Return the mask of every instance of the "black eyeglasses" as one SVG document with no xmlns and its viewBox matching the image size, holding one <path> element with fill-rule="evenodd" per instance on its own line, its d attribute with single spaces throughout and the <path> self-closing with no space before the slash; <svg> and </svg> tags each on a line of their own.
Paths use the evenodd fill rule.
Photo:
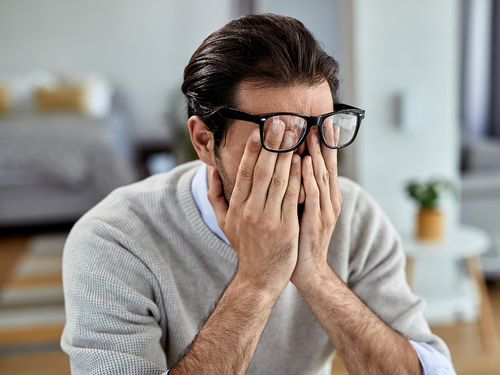
<svg viewBox="0 0 500 375">
<path fill-rule="evenodd" d="M 227 107 L 221 109 L 216 112 L 224 118 L 240 120 L 252 122 L 259 125 L 262 145 L 266 150 L 279 153 L 292 151 L 298 148 L 304 140 L 309 132 L 312 126 L 318 125 L 320 137 L 323 143 L 328 147 L 332 149 L 338 149 L 346 147 L 352 143 L 355 139 L 359 130 L 361 122 L 365 115 L 365 110 L 353 107 L 346 104 L 335 104 L 335 111 L 318 116 L 312 116 L 288 112 L 281 112 L 261 114 L 253 114 L 236 109 Z M 274 127 L 280 134 L 271 132 Z"/>
</svg>

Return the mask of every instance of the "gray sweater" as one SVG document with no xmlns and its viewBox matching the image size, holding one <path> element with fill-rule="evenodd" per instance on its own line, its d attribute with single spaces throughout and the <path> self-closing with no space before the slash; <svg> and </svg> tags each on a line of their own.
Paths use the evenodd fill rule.
<svg viewBox="0 0 500 375">
<path fill-rule="evenodd" d="M 161 374 L 180 360 L 212 311 L 235 273 L 238 259 L 233 249 L 209 229 L 201 217 L 191 193 L 190 183 L 201 162 L 197 160 L 177 167 L 170 172 L 154 175 L 141 181 L 116 189 L 83 216 L 73 227 L 65 244 L 63 262 L 63 277 L 67 320 L 61 341 L 62 348 L 70 357 L 72 374 Z M 330 242 L 328 261 L 333 270 L 362 301 L 389 326 L 411 340 L 426 342 L 450 358 L 448 348 L 440 338 L 432 334 L 422 314 L 424 301 L 412 293 L 407 284 L 404 271 L 405 259 L 400 236 L 375 200 L 355 182 L 340 176 L 339 185 L 342 197 L 342 209 Z M 266 324 L 246 374 L 328 374 L 335 349 L 326 333 L 294 285 L 290 282 L 278 299 Z"/>
</svg>

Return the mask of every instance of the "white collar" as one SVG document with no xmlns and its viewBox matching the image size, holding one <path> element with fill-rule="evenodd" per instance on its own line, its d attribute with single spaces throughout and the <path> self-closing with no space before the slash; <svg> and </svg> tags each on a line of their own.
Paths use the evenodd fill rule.
<svg viewBox="0 0 500 375">
<path fill-rule="evenodd" d="M 227 238 L 218 225 L 215 213 L 207 196 L 208 190 L 207 170 L 207 166 L 203 161 L 201 165 L 198 169 L 191 182 L 191 191 L 198 209 L 206 225 L 217 235 L 228 244 L 231 245 Z"/>
</svg>

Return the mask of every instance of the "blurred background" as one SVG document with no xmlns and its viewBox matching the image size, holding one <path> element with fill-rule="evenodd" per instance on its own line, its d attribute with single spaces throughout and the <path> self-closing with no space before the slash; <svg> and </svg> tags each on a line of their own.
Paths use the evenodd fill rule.
<svg viewBox="0 0 500 375">
<path fill-rule="evenodd" d="M 70 374 L 69 361 L 58 345 L 64 324 L 64 304 L 61 277 L 61 257 L 65 239 L 74 222 L 116 188 L 169 170 L 196 157 L 187 134 L 185 105 L 180 89 L 184 69 L 194 51 L 208 35 L 239 15 L 268 12 L 292 16 L 302 21 L 341 64 L 340 101 L 367 110 L 355 143 L 339 152 L 339 174 L 357 182 L 375 198 L 396 228 L 408 257 L 407 273 L 410 286 L 427 301 L 425 313 L 433 331 L 447 341 L 458 374 L 498 374 L 500 366 L 500 88 L 500 0 L 308 0 L 214 0 L 210 1 L 54 0 L 0 0 L 0 374 Z M 334 359 L 333 374 L 347 374 L 339 357 Z"/>
</svg>

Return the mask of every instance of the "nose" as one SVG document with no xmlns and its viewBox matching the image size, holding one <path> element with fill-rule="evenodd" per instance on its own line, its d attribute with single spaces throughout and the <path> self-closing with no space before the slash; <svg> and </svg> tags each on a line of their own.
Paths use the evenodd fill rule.
<svg viewBox="0 0 500 375">
<path fill-rule="evenodd" d="M 294 149 L 294 153 L 298 154 L 301 158 L 304 156 L 308 154 L 307 147 L 307 139 L 305 139 L 299 147 L 295 150 Z"/>
</svg>

